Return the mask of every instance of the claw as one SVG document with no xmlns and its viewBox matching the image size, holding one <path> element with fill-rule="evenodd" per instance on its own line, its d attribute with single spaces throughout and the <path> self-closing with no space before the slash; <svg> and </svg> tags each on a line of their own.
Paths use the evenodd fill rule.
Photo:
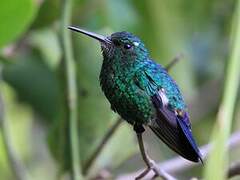
<svg viewBox="0 0 240 180">
<path fill-rule="evenodd" d="M 147 157 L 148 158 L 148 162 L 147 166 L 149 166 L 141 173 L 135 178 L 135 180 L 139 180 L 147 175 L 151 170 L 154 171 L 155 174 L 154 175 L 151 179 L 153 179 L 159 176 L 159 174 L 157 166 L 154 160 L 150 159 L 151 158 Z"/>
<path fill-rule="evenodd" d="M 139 180 L 147 175 L 151 169 L 152 168 L 146 168 L 141 174 L 140 172 L 140 176 L 139 174 L 135 179 L 135 180 Z"/>
</svg>

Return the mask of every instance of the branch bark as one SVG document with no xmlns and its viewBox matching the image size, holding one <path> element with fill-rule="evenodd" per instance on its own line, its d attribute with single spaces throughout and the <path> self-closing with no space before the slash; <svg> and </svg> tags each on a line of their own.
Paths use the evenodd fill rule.
<svg viewBox="0 0 240 180">
<path fill-rule="evenodd" d="M 178 157 L 173 158 L 162 163 L 159 163 L 158 166 L 163 170 L 171 174 L 175 174 L 186 170 L 195 166 L 201 165 L 199 164 L 190 162 L 178 156 Z M 239 131 L 232 134 L 227 143 L 228 147 L 229 150 L 233 149 L 238 146 L 240 145 L 240 131 Z M 142 169 L 138 170 L 138 171 L 123 175 L 118 176 L 116 179 L 119 180 L 129 180 L 133 179 L 145 169 Z M 203 159 L 207 159 L 206 158 L 211 149 L 211 144 L 208 144 L 201 147 L 200 150 L 203 156 Z M 155 174 L 153 172 L 149 172 L 147 176 L 144 178 L 149 179 Z"/>
<path fill-rule="evenodd" d="M 118 117 L 117 121 L 115 122 L 114 123 L 112 126 L 107 132 L 104 136 L 102 140 L 98 146 L 95 150 L 93 154 L 90 158 L 86 163 L 86 164 L 83 168 L 83 174 L 87 174 L 93 163 L 94 163 L 98 156 L 102 151 L 104 147 L 108 141 L 112 136 L 114 133 L 118 128 L 123 120 L 122 121 L 121 117 Z"/>
<path fill-rule="evenodd" d="M 178 61 L 179 63 L 179 59 L 180 60 L 185 56 L 181 53 L 179 54 L 173 58 L 170 62 L 170 63 L 165 66 L 165 68 L 168 72 Z"/>
</svg>

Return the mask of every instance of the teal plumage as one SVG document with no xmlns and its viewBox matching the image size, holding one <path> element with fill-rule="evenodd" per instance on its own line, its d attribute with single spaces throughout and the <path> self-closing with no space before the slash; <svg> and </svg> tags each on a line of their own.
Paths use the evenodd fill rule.
<svg viewBox="0 0 240 180">
<path fill-rule="evenodd" d="M 113 54 L 109 59 L 109 53 L 105 54 L 104 47 L 103 48 L 103 55 L 104 59 L 100 75 L 100 81 L 103 91 L 110 102 L 113 110 L 118 112 L 123 118 L 132 124 L 136 121 L 138 123 L 147 123 L 154 115 L 156 113 L 150 97 L 156 93 L 159 88 L 165 89 L 167 97 L 169 100 L 170 107 L 173 109 L 185 109 L 185 105 L 178 87 L 174 81 L 168 74 L 164 68 L 149 59 L 149 54 L 143 43 L 136 37 L 131 35 L 132 34 L 124 32 L 120 33 L 112 34 L 112 39 L 116 41 L 115 43 L 118 43 L 120 37 L 122 44 L 129 43 L 134 47 L 133 43 L 139 43 L 137 48 L 132 52 L 123 54 L 121 49 L 114 49 L 115 52 L 110 52 Z M 149 77 L 153 80 L 150 83 Z"/>
<path fill-rule="evenodd" d="M 117 32 L 108 37 L 103 36 L 90 32 L 72 27 L 69 29 L 83 33 L 100 41 L 103 55 L 103 62 L 100 74 L 100 83 L 103 91 L 110 103 L 112 110 L 118 113 L 121 117 L 134 126 L 134 130 L 138 133 L 142 133 L 144 130 L 143 126 L 147 126 L 164 142 L 172 149 L 185 158 L 192 161 L 197 162 L 201 159 L 201 155 L 196 144 L 191 132 L 191 127 L 189 117 L 184 100 L 176 83 L 164 68 L 151 59 L 148 51 L 143 42 L 137 37 L 127 32 Z"/>
</svg>

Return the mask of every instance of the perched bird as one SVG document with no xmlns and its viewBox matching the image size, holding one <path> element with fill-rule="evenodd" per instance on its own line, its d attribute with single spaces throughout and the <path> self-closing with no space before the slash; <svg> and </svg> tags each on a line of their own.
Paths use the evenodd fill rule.
<svg viewBox="0 0 240 180">
<path fill-rule="evenodd" d="M 183 157 L 191 161 L 196 162 L 202 161 L 200 152 L 192 135 L 189 117 L 184 100 L 177 84 L 163 67 L 152 60 L 147 49 L 144 44 L 139 38 L 128 32 L 118 32 L 114 33 L 110 36 L 104 36 L 74 27 L 69 26 L 68 28 L 72 30 L 89 36 L 99 41 L 101 45 L 103 58 L 103 62 L 100 74 L 100 83 L 104 93 L 111 105 L 111 109 L 116 112 L 125 120 L 133 126 L 136 133 L 140 134 L 144 132 L 144 127 L 148 127 L 166 144 L 173 150 Z"/>
</svg>

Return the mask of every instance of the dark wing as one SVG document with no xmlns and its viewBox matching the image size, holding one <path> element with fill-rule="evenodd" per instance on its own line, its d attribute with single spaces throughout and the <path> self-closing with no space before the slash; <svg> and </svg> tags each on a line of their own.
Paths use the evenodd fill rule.
<svg viewBox="0 0 240 180">
<path fill-rule="evenodd" d="M 136 74 L 135 81 L 136 85 L 141 89 L 146 92 L 147 95 L 151 97 L 151 100 L 156 113 L 155 117 L 151 121 L 148 125 L 156 135 L 172 149 L 179 154 L 185 158 L 191 161 L 197 162 L 202 161 L 200 152 L 199 151 L 191 132 L 191 127 L 189 119 L 188 113 L 184 111 L 185 107 L 185 104 L 180 91 L 174 81 L 162 67 L 153 61 L 149 60 L 145 62 L 145 66 Z"/>
<path fill-rule="evenodd" d="M 173 150 L 185 158 L 191 161 L 196 162 L 202 161 L 201 156 L 201 155 L 193 137 L 191 131 L 190 123 L 188 114 L 187 113 L 182 111 L 179 115 L 175 112 L 169 109 L 166 95 L 165 95 L 164 91 L 160 90 L 157 93 L 152 96 L 152 101 L 157 111 L 157 116 L 151 122 L 149 126 L 154 133 Z"/>
</svg>

